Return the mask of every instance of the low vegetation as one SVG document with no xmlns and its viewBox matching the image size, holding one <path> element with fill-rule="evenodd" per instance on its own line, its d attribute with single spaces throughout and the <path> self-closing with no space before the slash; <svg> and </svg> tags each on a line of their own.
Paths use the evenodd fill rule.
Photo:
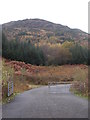
<svg viewBox="0 0 90 120">
<path fill-rule="evenodd" d="M 74 77 L 74 79 L 71 89 L 75 94 L 80 95 L 86 97 L 88 97 L 90 93 L 89 94 L 88 87 L 88 69 L 83 68 L 85 69 L 80 69 L 78 66 L 76 70 L 75 68 L 75 73 L 73 77 Z"/>
<path fill-rule="evenodd" d="M 5 91 L 7 87 L 6 80 L 7 82 L 7 77 L 5 77 L 9 74 L 5 74 L 10 72 L 8 71 L 11 71 L 10 74 L 13 74 L 14 90 L 14 94 L 20 93 L 25 91 L 28 90 L 45 85 L 48 85 L 48 82 L 65 82 L 72 83 L 72 87 L 71 90 L 76 93 L 81 94 L 84 96 L 88 96 L 88 67 L 85 65 L 71 65 L 53 66 L 37 66 L 29 64 L 25 64 L 24 62 L 14 61 L 12 61 L 4 59 L 3 66 L 3 91 L 4 95 L 3 98 L 6 99 L 7 99 L 7 95 L 4 93 L 7 93 L 7 91 Z M 8 69 L 8 66 L 12 66 L 10 67 Z M 5 72 L 6 71 L 8 72 Z"/>
<path fill-rule="evenodd" d="M 24 68 L 23 70 L 22 68 L 20 72 L 18 71 L 17 71 L 19 66 L 18 64 L 16 67 L 17 69 L 16 71 L 15 67 L 11 64 L 12 63 L 8 64 L 5 59 L 3 59 L 2 66 L 2 98 L 3 102 L 7 102 L 11 99 L 13 99 L 13 97 L 17 94 L 25 91 L 28 90 L 38 87 L 42 86 L 40 85 L 36 85 L 30 82 L 29 79 L 28 80 L 25 74 L 24 75 L 25 71 Z M 8 83 L 11 79 L 12 80 L 14 84 L 14 94 L 12 96 L 8 97 Z M 17 63 L 16 61 L 13 62 L 15 63 L 16 62 Z M 18 61 L 18 63 L 19 65 L 19 63 Z M 21 75 L 20 73 L 21 72 Z"/>
</svg>

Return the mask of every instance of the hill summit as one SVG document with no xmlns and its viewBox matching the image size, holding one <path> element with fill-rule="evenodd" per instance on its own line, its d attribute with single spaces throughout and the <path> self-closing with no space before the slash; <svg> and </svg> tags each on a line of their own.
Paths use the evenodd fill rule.
<svg viewBox="0 0 90 120">
<path fill-rule="evenodd" d="M 47 42 L 53 44 L 58 43 L 62 43 L 66 41 L 74 41 L 85 42 L 88 38 L 87 33 L 83 32 L 82 30 L 76 29 L 72 29 L 67 26 L 62 25 L 60 24 L 56 24 L 45 20 L 39 19 L 24 19 L 26 20 L 11 21 L 13 22 L 6 23 L 2 25 L 3 27 L 3 31 L 8 39 L 9 40 L 13 40 L 15 39 L 23 41 L 28 41 L 34 44 L 46 42 L 47 44 Z"/>
</svg>

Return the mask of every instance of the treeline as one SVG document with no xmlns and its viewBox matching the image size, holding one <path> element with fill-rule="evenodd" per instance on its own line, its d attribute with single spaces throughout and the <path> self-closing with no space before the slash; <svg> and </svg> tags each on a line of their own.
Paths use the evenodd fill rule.
<svg viewBox="0 0 90 120">
<path fill-rule="evenodd" d="M 38 65 L 54 65 L 71 64 L 88 64 L 88 49 L 87 47 L 83 47 L 79 44 L 72 42 L 67 41 L 62 44 L 63 45 L 57 44 L 43 44 L 36 46 L 33 45 L 29 42 L 20 42 L 19 40 L 15 40 L 9 41 L 7 40 L 4 34 L 2 36 L 2 56 L 8 59 L 14 60 L 23 61 L 27 63 Z"/>
<path fill-rule="evenodd" d="M 2 38 L 2 55 L 3 57 L 8 59 L 20 61 L 25 61 L 23 62 L 32 64 L 41 65 L 45 65 L 45 59 L 44 55 L 42 51 L 39 47 L 36 47 L 29 42 L 28 43 L 26 42 L 21 42 L 17 40 L 8 41 L 3 33 Z"/>
<path fill-rule="evenodd" d="M 41 45 L 40 47 L 43 51 L 45 56 L 46 56 L 46 61 L 47 59 L 46 64 L 49 65 L 55 65 L 70 64 L 88 64 L 88 48 L 86 47 L 82 47 L 80 44 L 72 42 L 67 41 L 65 42 L 61 45 L 57 44 L 56 45 L 46 44 Z"/>
</svg>

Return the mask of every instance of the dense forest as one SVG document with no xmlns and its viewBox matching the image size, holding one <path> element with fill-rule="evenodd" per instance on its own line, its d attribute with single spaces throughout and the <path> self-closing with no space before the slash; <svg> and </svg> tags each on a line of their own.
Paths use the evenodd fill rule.
<svg viewBox="0 0 90 120">
<path fill-rule="evenodd" d="M 55 65 L 72 64 L 88 64 L 88 48 L 86 47 L 81 46 L 79 43 L 69 42 L 71 41 L 65 41 L 64 43 L 60 44 L 52 44 L 48 43 L 40 45 L 31 45 L 33 44 L 29 42 L 31 41 L 26 42 L 24 41 L 22 42 L 18 40 L 7 40 L 6 36 L 5 36 L 3 32 L 2 39 L 2 56 L 5 58 L 13 60 L 24 61 L 26 63 L 28 63 L 38 65 Z"/>
<path fill-rule="evenodd" d="M 23 42 L 21 42 L 17 40 L 12 41 L 8 41 L 3 33 L 2 38 L 2 55 L 3 57 L 8 59 L 20 61 L 25 61 L 23 62 L 39 65 L 44 65 L 45 63 L 45 58 L 43 53 L 42 50 L 37 47 L 34 46 L 28 42 L 29 43 Z"/>
</svg>

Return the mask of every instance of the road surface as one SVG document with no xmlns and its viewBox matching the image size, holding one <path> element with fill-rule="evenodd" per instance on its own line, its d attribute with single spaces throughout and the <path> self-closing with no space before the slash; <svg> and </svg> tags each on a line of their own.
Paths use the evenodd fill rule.
<svg viewBox="0 0 90 120">
<path fill-rule="evenodd" d="M 49 88 L 48 87 L 48 86 L 43 87 L 30 90 L 25 92 L 21 94 L 16 96 L 14 100 L 10 103 L 3 105 L 2 109 L 3 113 L 3 118 L 88 118 L 88 100 L 84 99 L 83 99 L 72 94 L 71 94 L 69 90 L 70 86 L 71 85 L 56 85 L 58 86 L 53 86 Z"/>
</svg>

